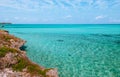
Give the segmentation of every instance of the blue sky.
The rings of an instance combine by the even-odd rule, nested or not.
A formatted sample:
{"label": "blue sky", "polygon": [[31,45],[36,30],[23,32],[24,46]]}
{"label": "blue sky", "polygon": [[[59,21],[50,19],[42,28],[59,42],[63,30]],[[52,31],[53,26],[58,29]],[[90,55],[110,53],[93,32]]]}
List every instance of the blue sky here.
{"label": "blue sky", "polygon": [[20,24],[40,24],[120,24],[120,0],[0,0],[0,22],[10,22]]}

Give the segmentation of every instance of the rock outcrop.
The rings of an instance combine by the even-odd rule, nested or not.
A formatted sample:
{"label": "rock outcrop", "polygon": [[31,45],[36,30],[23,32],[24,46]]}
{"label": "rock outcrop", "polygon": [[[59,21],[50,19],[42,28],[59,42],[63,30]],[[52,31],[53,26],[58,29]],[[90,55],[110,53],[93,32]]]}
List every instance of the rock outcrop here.
{"label": "rock outcrop", "polygon": [[0,30],[0,77],[58,77],[57,71],[58,70],[53,68],[47,69],[32,62],[27,58],[25,51],[20,50],[20,46],[21,47],[24,45],[25,41],[20,39],[21,38],[17,38],[12,35],[9,34],[8,31]]}

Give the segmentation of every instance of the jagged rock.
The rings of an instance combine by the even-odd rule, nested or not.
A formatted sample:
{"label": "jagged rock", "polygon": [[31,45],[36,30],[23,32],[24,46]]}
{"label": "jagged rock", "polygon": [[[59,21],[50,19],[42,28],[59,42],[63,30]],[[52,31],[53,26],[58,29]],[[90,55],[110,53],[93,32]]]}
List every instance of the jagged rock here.
{"label": "jagged rock", "polygon": [[16,64],[18,61],[16,57],[14,57],[18,55],[17,54],[9,53],[8,52],[5,56],[5,57],[0,58],[0,67],[1,69],[9,66],[13,64]]}
{"label": "jagged rock", "polygon": [[46,76],[51,77],[59,77],[55,75],[58,75],[57,70],[58,69],[49,69],[51,70],[47,71]]}

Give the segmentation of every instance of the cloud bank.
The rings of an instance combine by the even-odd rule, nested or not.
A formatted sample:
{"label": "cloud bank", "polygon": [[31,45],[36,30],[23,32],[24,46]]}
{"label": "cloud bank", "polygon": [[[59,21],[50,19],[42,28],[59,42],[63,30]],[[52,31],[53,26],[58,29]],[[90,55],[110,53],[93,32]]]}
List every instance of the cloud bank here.
{"label": "cloud bank", "polygon": [[36,9],[45,8],[60,7],[64,8],[66,7],[79,8],[83,8],[87,6],[87,7],[96,8],[107,8],[111,7],[120,6],[120,0],[0,0],[0,7],[7,7],[19,9]]}
{"label": "cloud bank", "polygon": [[120,0],[0,0],[0,10],[3,10],[0,13],[0,17],[1,17],[0,21],[9,21],[17,23],[52,23],[120,23],[119,20],[120,22]]}

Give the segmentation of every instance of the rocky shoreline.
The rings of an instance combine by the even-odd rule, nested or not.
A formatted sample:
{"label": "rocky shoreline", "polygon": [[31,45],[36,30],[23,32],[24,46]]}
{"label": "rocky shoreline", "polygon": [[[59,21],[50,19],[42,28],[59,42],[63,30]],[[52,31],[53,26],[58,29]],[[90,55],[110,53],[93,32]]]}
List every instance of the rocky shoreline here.
{"label": "rocky shoreline", "polygon": [[20,49],[23,45],[24,47],[25,41],[19,38],[15,37],[14,36],[9,34],[9,32],[4,30],[0,30],[0,77],[58,77],[57,69],[53,68],[47,69],[34,63],[27,58],[26,53],[26,52]]}

